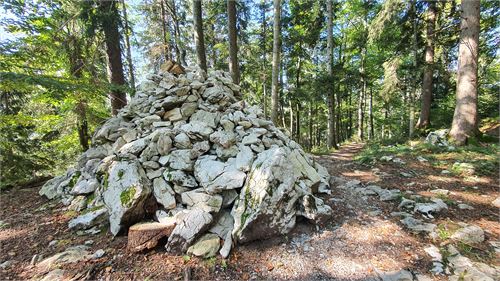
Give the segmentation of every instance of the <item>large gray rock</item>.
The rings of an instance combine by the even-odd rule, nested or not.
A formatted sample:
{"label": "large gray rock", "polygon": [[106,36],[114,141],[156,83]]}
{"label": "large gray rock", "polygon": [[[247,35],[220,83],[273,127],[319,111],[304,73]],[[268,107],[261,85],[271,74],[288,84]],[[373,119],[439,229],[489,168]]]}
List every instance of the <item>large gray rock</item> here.
{"label": "large gray rock", "polygon": [[164,206],[165,209],[172,209],[176,207],[175,193],[172,188],[164,179],[160,177],[161,178],[155,178],[153,181],[153,192],[157,202]]}
{"label": "large gray rock", "polygon": [[220,239],[217,235],[208,233],[203,236],[194,244],[188,248],[187,253],[188,254],[190,254],[201,257],[206,258],[212,257],[216,255],[220,247]]}
{"label": "large gray rock", "polygon": [[88,250],[87,246],[80,245],[67,248],[65,251],[56,254],[43,260],[37,264],[37,268],[44,270],[49,270],[53,268],[58,267],[65,264],[78,262],[86,260],[91,258],[91,254]]}
{"label": "large gray rock", "polygon": [[187,212],[181,216],[179,216],[176,226],[170,236],[166,245],[167,251],[173,253],[180,253],[185,252],[190,245],[207,229],[212,222],[213,218],[209,213],[200,209],[195,208]]}
{"label": "large gray rock", "polygon": [[169,159],[170,167],[173,169],[189,171],[192,171],[193,167],[193,162],[191,159],[191,153],[189,149],[179,149],[181,150],[176,150],[171,152],[170,155],[170,161]]}
{"label": "large gray rock", "polygon": [[92,178],[93,179],[85,179],[80,181],[72,188],[71,193],[71,194],[76,195],[88,194],[92,193],[99,187],[99,183],[96,179]]}
{"label": "large gray rock", "polygon": [[310,195],[310,190],[306,187],[301,187],[296,181],[304,175],[299,166],[293,164],[299,162],[291,152],[281,147],[274,147],[259,154],[253,164],[247,179],[238,199],[233,206],[232,212],[235,222],[232,236],[239,242],[247,242],[258,239],[264,239],[279,234],[288,233],[295,225],[298,208],[305,209],[315,209],[324,211],[326,216],[331,210],[323,206],[321,200],[301,200],[317,205],[305,206],[297,203],[302,196]]}
{"label": "large gray rock", "polygon": [[223,162],[217,161],[215,156],[202,156],[195,162],[194,173],[196,178],[202,187],[209,193],[217,193],[226,190],[240,188],[242,187],[246,177],[246,174],[235,167],[234,162]]}
{"label": "large gray rock", "polygon": [[58,187],[62,182],[66,180],[66,176],[62,174],[62,176],[55,177],[46,182],[42,187],[39,192],[39,195],[47,197],[49,199],[53,199],[61,195],[63,195],[58,192]]}
{"label": "large gray rock", "polygon": [[447,205],[441,199],[433,198],[430,203],[419,203],[415,204],[414,211],[417,212],[421,213],[429,217],[433,217],[431,215],[447,209]]}
{"label": "large gray rock", "polygon": [[71,229],[77,230],[82,229],[87,229],[102,223],[107,220],[107,211],[105,208],[101,208],[93,211],[88,212],[77,217],[69,221],[68,226]]}
{"label": "large gray rock", "polygon": [[182,193],[181,197],[182,199],[182,203],[188,206],[188,208],[197,208],[201,209],[205,211],[214,213],[218,212],[221,208],[223,200],[222,196],[218,195],[210,195],[204,192],[203,188],[191,191]]}
{"label": "large gray rock", "polygon": [[441,129],[429,133],[426,138],[425,141],[427,143],[438,146],[449,146],[449,141],[448,143],[447,138],[449,130],[447,129]]}
{"label": "large gray rock", "polygon": [[104,186],[103,199],[109,213],[110,230],[113,235],[117,235],[122,228],[130,225],[142,219],[145,213],[143,206],[147,198],[151,192],[150,184],[142,167],[138,161],[131,162],[114,162],[110,167],[108,173],[108,186]]}
{"label": "large gray rock", "polygon": [[483,242],[485,238],[483,229],[475,225],[464,225],[464,226],[456,231],[451,237],[451,238],[462,242],[466,244],[475,244]]}

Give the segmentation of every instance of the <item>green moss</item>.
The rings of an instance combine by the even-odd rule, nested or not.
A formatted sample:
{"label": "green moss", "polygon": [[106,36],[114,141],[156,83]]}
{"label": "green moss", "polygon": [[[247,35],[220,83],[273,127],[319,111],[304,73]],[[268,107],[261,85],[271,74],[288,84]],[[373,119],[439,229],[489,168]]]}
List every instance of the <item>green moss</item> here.
{"label": "green moss", "polygon": [[68,185],[70,188],[74,187],[78,180],[81,174],[81,172],[80,171],[76,171],[76,173],[75,171],[71,177],[71,179],[68,184]]}
{"label": "green moss", "polygon": [[89,205],[95,198],[95,193],[90,194],[87,198],[86,196],[86,204]]}
{"label": "green moss", "polygon": [[106,190],[107,189],[109,185],[109,181],[108,179],[109,175],[107,174],[105,174],[104,173],[102,182],[103,190]]}
{"label": "green moss", "polygon": [[65,212],[64,215],[66,217],[72,218],[77,216],[79,214],[75,211],[73,210],[69,210]]}
{"label": "green moss", "polygon": [[122,205],[128,207],[130,206],[133,198],[136,192],[136,188],[135,186],[131,186],[125,190],[121,192],[120,196],[120,200]]}
{"label": "green moss", "polygon": [[97,207],[88,208],[82,211],[82,214],[86,214],[91,212],[96,211],[103,208],[103,206],[95,206]]}
{"label": "green moss", "polygon": [[123,170],[119,170],[118,173],[118,179],[121,180],[124,174],[124,171]]}
{"label": "green moss", "polygon": [[247,219],[247,218],[251,215],[246,213],[246,212],[243,212],[241,216],[241,226],[244,226]]}
{"label": "green moss", "polygon": [[439,238],[443,241],[444,241],[450,238],[451,236],[450,232],[448,230],[445,225],[441,224],[440,224],[437,229],[437,231]]}

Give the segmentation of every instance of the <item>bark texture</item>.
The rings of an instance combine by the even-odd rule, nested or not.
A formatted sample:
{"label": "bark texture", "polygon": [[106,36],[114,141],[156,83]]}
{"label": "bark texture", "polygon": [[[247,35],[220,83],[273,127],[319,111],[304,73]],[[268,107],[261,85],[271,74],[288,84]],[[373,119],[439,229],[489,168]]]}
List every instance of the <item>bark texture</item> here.
{"label": "bark texture", "polygon": [[229,55],[230,53],[229,69],[234,83],[239,85],[240,79],[240,73],[238,59],[237,33],[236,26],[236,0],[228,0],[227,3],[228,25],[229,45]]}
{"label": "bark texture", "polygon": [[327,0],[327,14],[328,20],[327,29],[327,44],[328,66],[327,68],[329,76],[332,80],[329,84],[329,90],[327,98],[328,114],[328,129],[327,144],[328,148],[337,148],[337,143],[335,135],[335,97],[333,81],[333,7],[333,0]]}
{"label": "bark texture", "polygon": [[175,223],[168,224],[153,222],[148,223],[142,223],[134,225],[129,228],[128,234],[127,249],[133,252],[138,252],[156,247],[160,239],[169,237],[175,227]]}
{"label": "bark texture", "polygon": [[468,138],[475,134],[477,130],[477,110],[478,56],[479,37],[480,25],[480,1],[474,0],[462,0],[461,23],[461,29],[459,51],[456,96],[456,105],[450,135],[453,140],[459,145],[465,144]]}
{"label": "bark texture", "polygon": [[198,62],[199,67],[206,71],[207,71],[207,66],[205,46],[204,39],[202,19],[202,5],[201,0],[193,0],[193,10],[194,28],[195,30],[194,35],[196,47],[196,51]]}
{"label": "bark texture", "polygon": [[280,61],[281,36],[280,32],[281,22],[281,0],[274,0],[273,4],[274,6],[274,12],[273,35],[273,47],[272,70],[272,82],[271,97],[271,118],[274,123],[278,125],[278,109],[279,103],[278,86],[278,80],[280,65],[279,61]]}
{"label": "bark texture", "polygon": [[425,58],[425,66],[423,75],[422,92],[422,96],[420,116],[418,121],[416,125],[417,128],[427,128],[430,124],[430,111],[432,98],[433,80],[434,51],[434,36],[436,17],[436,6],[435,1],[428,1],[427,22],[426,39]]}
{"label": "bark texture", "polygon": [[127,54],[127,59],[129,75],[129,82],[130,86],[132,89],[132,93],[135,93],[135,81],[134,68],[132,59],[131,46],[130,47],[129,32],[130,32],[127,13],[126,5],[124,0],[122,0],[122,5],[124,21],[124,31],[125,39]]}
{"label": "bark texture", "polygon": [[110,75],[110,82],[115,88],[111,90],[110,94],[112,110],[112,114],[116,115],[119,109],[123,108],[127,104],[126,95],[123,91],[116,88],[117,87],[125,85],[125,83],[121,53],[119,26],[120,17],[118,11],[115,1],[109,1],[101,0],[99,8],[104,16],[102,18],[103,20],[102,25],[105,37],[106,52],[108,59],[108,64]]}

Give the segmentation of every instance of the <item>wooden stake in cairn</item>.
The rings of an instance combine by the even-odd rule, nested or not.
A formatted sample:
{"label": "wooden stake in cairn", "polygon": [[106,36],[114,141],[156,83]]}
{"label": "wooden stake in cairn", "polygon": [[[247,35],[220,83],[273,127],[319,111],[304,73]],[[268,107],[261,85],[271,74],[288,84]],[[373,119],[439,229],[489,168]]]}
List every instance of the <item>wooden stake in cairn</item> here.
{"label": "wooden stake in cairn", "polygon": [[168,60],[160,66],[161,71],[166,72],[167,72],[178,75],[183,74],[185,74],[185,69],[179,64],[174,61],[170,60]]}

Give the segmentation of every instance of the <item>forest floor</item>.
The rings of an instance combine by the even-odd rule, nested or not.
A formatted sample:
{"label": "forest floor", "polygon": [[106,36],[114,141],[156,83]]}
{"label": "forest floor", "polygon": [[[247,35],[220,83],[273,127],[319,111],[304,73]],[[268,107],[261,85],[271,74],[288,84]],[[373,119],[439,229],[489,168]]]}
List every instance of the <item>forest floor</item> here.
{"label": "forest floor", "polygon": [[[498,209],[490,204],[499,196],[497,173],[487,176],[466,176],[456,172],[443,173],[444,167],[451,165],[456,159],[448,153],[421,155],[427,157],[426,161],[418,160],[415,154],[403,149],[398,151],[378,149],[377,154],[373,154],[361,144],[347,144],[335,153],[314,157],[335,176],[349,180],[360,180],[362,185],[375,184],[383,188],[400,190],[425,197],[437,197],[429,190],[444,189],[451,193],[438,196],[449,205],[447,210],[436,215],[432,222],[437,225],[439,237],[431,238],[427,235],[413,234],[402,225],[399,217],[393,216],[392,212],[399,211],[398,203],[380,201],[377,197],[360,195],[351,189],[332,186],[332,194],[322,197],[334,210],[331,221],[322,228],[301,220],[289,235],[237,246],[228,259],[214,258],[206,259],[184,256],[169,256],[162,247],[146,253],[134,254],[126,251],[127,238],[123,236],[114,238],[104,231],[96,235],[87,234],[77,235],[67,229],[67,223],[75,214],[67,210],[60,204],[48,201],[38,195],[38,187],[12,189],[1,194],[0,221],[0,280],[41,279],[50,271],[36,265],[36,261],[56,254],[71,246],[87,244],[91,253],[103,248],[105,254],[101,257],[64,265],[59,273],[67,279],[76,280],[90,279],[117,280],[182,280],[186,271],[190,271],[192,280],[276,279],[305,280],[377,280],[386,272],[408,269],[415,274],[424,274],[434,280],[446,280],[446,275],[433,276],[428,272],[432,267],[432,258],[423,250],[431,244],[441,248],[454,243],[462,254],[473,260],[496,266],[500,265],[500,255],[490,246],[500,239],[500,224],[498,220]],[[450,239],[450,234],[459,222],[477,225],[483,229],[486,237],[484,242],[472,245],[458,244]],[[381,151],[394,154],[403,162],[379,161]],[[472,206],[474,210],[463,210],[457,207],[460,202]]]}

